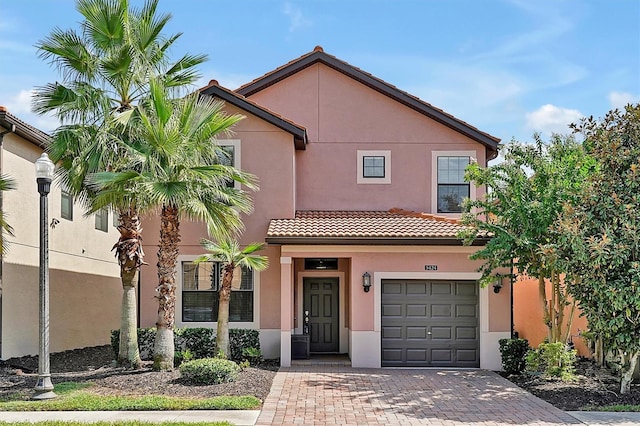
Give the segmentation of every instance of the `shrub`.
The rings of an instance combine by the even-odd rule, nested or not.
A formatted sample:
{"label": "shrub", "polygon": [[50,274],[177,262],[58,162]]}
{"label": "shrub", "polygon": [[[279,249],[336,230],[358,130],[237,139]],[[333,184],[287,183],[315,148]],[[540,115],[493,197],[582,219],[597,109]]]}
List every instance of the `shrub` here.
{"label": "shrub", "polygon": [[[210,328],[182,328],[174,330],[174,342],[176,353],[184,351],[188,349],[192,352],[194,359],[216,357],[215,346],[215,330]],[[248,348],[254,348],[260,351],[259,334],[259,330],[241,329],[230,329],[230,359],[238,361],[244,360],[243,351]],[[145,361],[153,360],[153,354],[156,328],[138,328],[138,342],[141,359]],[[119,346],[119,330],[112,330],[111,339],[111,343],[116,359],[118,354]]]}
{"label": "shrub", "polygon": [[[141,360],[153,360],[153,352],[156,330],[155,328],[137,328],[137,339]],[[116,359],[117,359],[119,350],[119,343],[120,329],[112,330],[111,335],[111,345]]]}
{"label": "shrub", "polygon": [[194,359],[194,355],[193,354],[189,349],[186,349],[182,351],[176,351],[174,355],[174,367],[179,367],[183,362],[187,362],[192,360]]}
{"label": "shrub", "polygon": [[576,349],[570,349],[564,343],[559,342],[555,343],[541,343],[538,348],[529,352],[526,358],[526,368],[528,372],[539,373],[549,377],[558,377],[566,381],[574,379],[576,355]]}
{"label": "shrub", "polygon": [[259,331],[250,329],[229,329],[230,347],[229,359],[240,361],[244,359],[243,353],[244,349],[253,348],[260,350]]}
{"label": "shrub", "polygon": [[525,359],[526,355],[529,350],[529,342],[525,339],[516,338],[514,339],[499,339],[499,349],[501,354],[502,366],[504,371],[509,374],[521,374],[525,369],[526,364]]}
{"label": "shrub", "polygon": [[194,383],[201,384],[218,384],[232,382],[237,378],[240,368],[235,362],[218,358],[204,358],[183,363],[179,368],[182,376],[186,379]]}
{"label": "shrub", "polygon": [[255,365],[259,364],[262,359],[262,354],[260,349],[253,347],[248,347],[250,348],[245,348],[243,351],[243,356],[244,360],[249,362],[251,365]]}
{"label": "shrub", "polygon": [[207,328],[184,328],[175,330],[175,347],[182,349],[180,350],[189,349],[193,354],[194,359],[215,357],[215,333],[213,329]]}

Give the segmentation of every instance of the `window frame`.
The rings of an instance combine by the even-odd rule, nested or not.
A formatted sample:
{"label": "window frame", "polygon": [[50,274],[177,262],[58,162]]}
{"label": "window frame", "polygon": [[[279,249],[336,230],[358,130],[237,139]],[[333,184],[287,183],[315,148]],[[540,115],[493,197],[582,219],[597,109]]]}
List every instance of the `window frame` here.
{"label": "window frame", "polygon": [[[432,162],[431,203],[432,213],[438,215],[459,217],[463,212],[438,212],[438,190],[439,186],[438,177],[438,159],[441,157],[468,157],[470,162],[475,162],[477,157],[477,152],[469,150],[463,150],[459,151],[432,151]],[[476,187],[470,182],[466,183],[469,188],[469,197],[472,201],[476,199]]]}
{"label": "window frame", "polygon": [[[357,150],[357,184],[391,184],[391,176],[392,172],[391,167],[391,150]],[[364,157],[383,157],[384,177],[366,177],[364,174]]]}
{"label": "window frame", "polygon": [[[64,186],[60,187],[61,193],[61,207],[60,212],[61,218],[66,220],[73,221],[74,198],[70,191]],[[68,217],[64,214],[64,209],[65,203],[69,208],[69,213]]]}
{"label": "window frame", "polygon": [[[241,141],[238,139],[219,139],[214,142],[221,147],[233,147],[233,157],[232,166],[241,171]],[[237,189],[241,189],[241,184],[236,181],[233,181],[233,188]]]}
{"label": "window frame", "polygon": [[[104,232],[109,232],[109,210],[106,208],[102,208],[94,213],[94,229]],[[100,225],[98,222],[100,219]]]}
{"label": "window frame", "polygon": [[[182,262],[191,262],[200,256],[194,255],[179,255],[177,260],[176,269],[176,315],[175,322],[177,327],[192,327],[217,328],[217,321],[213,322],[205,321],[192,321],[184,322],[182,317],[183,305],[183,294],[184,288],[183,283]],[[237,328],[260,329],[260,274],[258,271],[252,271],[253,277],[253,322],[229,322],[230,328]]]}

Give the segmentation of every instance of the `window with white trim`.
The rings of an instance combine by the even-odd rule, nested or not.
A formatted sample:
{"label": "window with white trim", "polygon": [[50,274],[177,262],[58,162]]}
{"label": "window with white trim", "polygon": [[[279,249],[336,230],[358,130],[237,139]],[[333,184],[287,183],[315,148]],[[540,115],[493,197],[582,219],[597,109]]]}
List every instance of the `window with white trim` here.
{"label": "window with white trim", "polygon": [[[191,261],[181,261],[182,285],[182,322],[217,322],[218,310],[219,291],[222,280],[223,271],[221,262],[203,262],[196,264]],[[254,322],[254,272],[246,268],[241,268],[241,277],[237,286],[232,288],[229,310],[229,322]]]}
{"label": "window with white trim", "polygon": [[74,198],[70,191],[64,185],[61,189],[61,217],[68,220],[73,221],[73,214]]}
{"label": "window with white trim", "polygon": [[102,208],[95,212],[95,229],[100,230],[106,232],[108,232],[108,209],[106,208]]}
{"label": "window with white trim", "polygon": [[379,151],[357,150],[357,184],[391,184],[391,151]]}
{"label": "window with white trim", "polygon": [[470,164],[470,157],[466,156],[437,156],[437,213],[458,213],[462,212],[462,203],[464,199],[470,197],[470,184],[464,180],[464,175],[466,167]]}
{"label": "window with white trim", "polygon": [[[219,159],[220,163],[225,165],[232,166],[238,169],[241,167],[240,162],[240,140],[218,140],[217,142],[223,152],[219,155]],[[227,187],[234,187],[239,188],[240,186],[238,183],[232,180],[227,180]]]}

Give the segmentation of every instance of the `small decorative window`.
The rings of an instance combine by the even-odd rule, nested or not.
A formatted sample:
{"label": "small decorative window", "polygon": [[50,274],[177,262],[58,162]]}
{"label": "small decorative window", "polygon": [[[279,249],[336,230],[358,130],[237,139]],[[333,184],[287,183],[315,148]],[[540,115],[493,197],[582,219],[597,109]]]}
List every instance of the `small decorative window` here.
{"label": "small decorative window", "polygon": [[470,198],[470,184],[464,181],[464,176],[465,168],[470,164],[470,158],[466,156],[439,156],[437,159],[437,213],[458,213],[462,212],[462,201],[466,198]]}
{"label": "small decorative window", "polygon": [[[221,164],[229,166],[235,166],[235,147],[232,145],[228,145],[226,146],[221,146],[222,151],[224,155],[219,155],[219,160]],[[226,183],[227,187],[232,188],[235,186],[235,180],[229,179]]]}
{"label": "small decorative window", "polygon": [[358,150],[357,153],[358,162],[357,167],[357,184],[391,184],[391,151],[378,151]]}
{"label": "small decorative window", "polygon": [[105,207],[95,212],[95,229],[100,230],[106,232],[108,232],[108,211]]}
{"label": "small decorative window", "polygon": [[73,196],[68,189],[63,187],[61,191],[61,217],[68,220],[73,221],[73,210],[74,200]]}
{"label": "small decorative window", "polygon": [[363,156],[363,178],[385,178],[385,156]]}
{"label": "small decorative window", "polygon": [[[182,262],[182,322],[216,322],[218,315],[219,290],[222,280],[223,271],[221,262],[202,262],[198,264],[191,262]],[[232,290],[229,308],[229,322],[253,322],[253,307],[254,291],[253,274],[251,270],[242,267],[240,279]],[[235,282],[237,277],[233,277]]]}
{"label": "small decorative window", "polygon": [[113,216],[112,224],[114,228],[118,228],[119,224],[119,213],[116,211],[114,211],[112,212]]}

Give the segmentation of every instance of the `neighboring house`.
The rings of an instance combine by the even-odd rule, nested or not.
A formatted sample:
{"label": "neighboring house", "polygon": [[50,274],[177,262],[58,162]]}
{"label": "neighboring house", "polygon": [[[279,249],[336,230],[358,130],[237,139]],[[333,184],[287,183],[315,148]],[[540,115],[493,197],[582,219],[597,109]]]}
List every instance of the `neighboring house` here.
{"label": "neighboring house", "polygon": [[[514,323],[514,328],[519,337],[527,339],[531,347],[536,347],[548,337],[548,328],[544,323],[539,293],[538,278],[524,278],[514,282],[513,289]],[[587,318],[581,315],[581,310],[576,307],[571,328],[571,339],[579,355],[587,357],[592,356],[587,344],[587,342],[580,336],[580,332],[588,330]],[[568,306],[565,310],[565,325],[569,318],[571,309]],[[551,296],[551,284],[547,282],[547,293],[549,299]]]}
{"label": "neighboring house", "polygon": [[[83,347],[110,344],[110,330],[119,328],[120,304],[122,289],[119,278],[119,267],[110,249],[120,236],[112,221],[112,214],[106,211],[87,217],[83,216],[84,211],[74,202],[73,198],[54,181],[48,198],[50,289],[50,351],[54,352]],[[15,237],[5,236],[10,247],[0,260],[0,304],[1,358],[37,354],[39,346],[39,196],[36,182],[34,161],[39,158],[48,139],[48,135],[12,115],[5,107],[0,107],[0,173],[8,175],[16,181],[16,189],[1,193],[0,205],[14,231]]]}
{"label": "neighboring house", "polygon": [[[479,263],[467,260],[477,247],[464,247],[456,237],[461,198],[482,196],[483,189],[463,182],[464,167],[472,160],[484,166],[497,155],[498,139],[345,62],[317,49],[231,92],[213,81],[200,92],[225,101],[227,111],[247,116],[235,128],[235,136],[218,141],[232,152],[235,165],[258,176],[261,190],[254,194],[255,212],[244,218],[246,229],[241,242],[266,241],[270,267],[264,272],[245,273],[231,300],[231,327],[260,329],[262,351],[266,358],[280,357],[283,367],[292,364],[292,339],[309,332],[311,353],[347,353],[353,367],[444,366],[501,369],[497,339],[510,336],[509,288],[497,293],[477,285]],[[195,265],[191,261],[204,251],[197,242],[207,234],[203,224],[183,220],[177,276],[176,326],[181,327],[216,327],[219,266],[215,263]],[[154,298],[157,276],[153,267],[143,267],[141,278],[141,326],[154,326],[158,306]],[[144,220],[144,241],[148,264],[153,265],[159,232],[158,217]],[[364,277],[370,277],[371,288],[363,288]]]}

